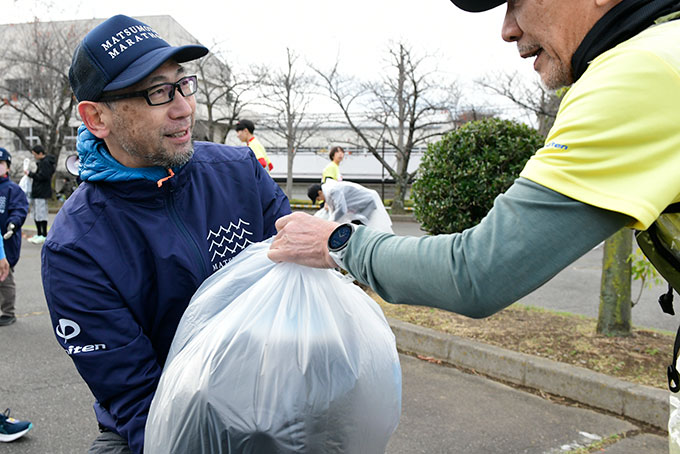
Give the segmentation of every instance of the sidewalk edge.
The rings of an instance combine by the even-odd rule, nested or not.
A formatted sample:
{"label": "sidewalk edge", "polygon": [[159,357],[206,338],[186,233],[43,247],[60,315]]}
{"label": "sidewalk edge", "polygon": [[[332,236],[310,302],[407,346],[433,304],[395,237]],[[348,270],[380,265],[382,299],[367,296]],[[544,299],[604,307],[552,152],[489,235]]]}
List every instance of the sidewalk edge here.
{"label": "sidewalk edge", "polygon": [[404,351],[434,357],[446,363],[479,372],[487,376],[530,388],[540,390],[641,422],[666,431],[669,414],[669,402],[668,391],[631,383],[600,373],[574,366],[509,350],[407,323],[396,319],[387,318],[395,336],[398,348]]}

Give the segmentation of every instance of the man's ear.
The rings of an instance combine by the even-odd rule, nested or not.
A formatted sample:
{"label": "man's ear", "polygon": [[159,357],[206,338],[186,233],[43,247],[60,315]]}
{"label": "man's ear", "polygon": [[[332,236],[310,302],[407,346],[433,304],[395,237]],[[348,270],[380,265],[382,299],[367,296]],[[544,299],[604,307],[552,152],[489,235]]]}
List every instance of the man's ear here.
{"label": "man's ear", "polygon": [[110,131],[106,122],[104,108],[101,103],[99,103],[88,101],[83,101],[78,104],[78,112],[85,125],[91,133],[100,139],[104,139],[109,135]]}

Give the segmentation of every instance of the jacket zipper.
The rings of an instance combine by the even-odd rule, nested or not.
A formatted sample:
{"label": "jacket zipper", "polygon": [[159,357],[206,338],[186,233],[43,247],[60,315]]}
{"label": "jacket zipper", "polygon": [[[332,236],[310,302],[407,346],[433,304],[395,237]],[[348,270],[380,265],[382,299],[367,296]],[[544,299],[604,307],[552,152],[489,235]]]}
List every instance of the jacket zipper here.
{"label": "jacket zipper", "polygon": [[209,276],[204,262],[202,256],[200,249],[179,216],[176,209],[173,191],[171,189],[166,200],[169,214],[174,223],[190,245],[191,245],[201,270],[203,273],[204,279]]}

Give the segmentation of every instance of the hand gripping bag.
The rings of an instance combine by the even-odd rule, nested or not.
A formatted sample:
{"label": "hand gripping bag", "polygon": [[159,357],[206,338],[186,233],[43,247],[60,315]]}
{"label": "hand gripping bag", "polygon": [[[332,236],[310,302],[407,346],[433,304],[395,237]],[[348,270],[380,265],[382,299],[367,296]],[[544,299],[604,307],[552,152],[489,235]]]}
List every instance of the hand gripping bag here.
{"label": "hand gripping bag", "polygon": [[322,453],[370,454],[384,453],[389,438],[398,425],[401,406],[401,372],[394,337],[378,305],[348,279],[336,271],[315,269],[287,263],[275,264],[266,257],[270,242],[252,244],[227,265],[205,281],[193,297],[179,325],[148,416],[145,435],[144,454],[195,453],[259,453],[263,454]]}

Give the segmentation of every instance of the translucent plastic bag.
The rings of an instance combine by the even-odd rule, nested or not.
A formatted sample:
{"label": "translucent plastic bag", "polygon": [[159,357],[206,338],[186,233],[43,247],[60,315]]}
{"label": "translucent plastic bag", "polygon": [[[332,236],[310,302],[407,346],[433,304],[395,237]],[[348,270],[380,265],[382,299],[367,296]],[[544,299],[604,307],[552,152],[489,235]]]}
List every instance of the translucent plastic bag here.
{"label": "translucent plastic bag", "polygon": [[314,216],[326,220],[331,220],[329,210],[325,207],[318,209],[314,214]]}
{"label": "translucent plastic bag", "polygon": [[147,421],[144,454],[167,453],[260,453],[264,454],[291,453],[384,453],[389,438],[398,425],[401,406],[401,373],[394,337],[378,305],[348,279],[335,271],[314,269],[291,264],[275,264],[266,258],[270,241],[251,245],[226,266],[205,281],[195,294],[178,327]]}
{"label": "translucent plastic bag", "polygon": [[391,226],[392,222],[377,192],[352,182],[338,182],[329,178],[322,186],[322,190],[329,213],[328,218],[333,221],[342,223],[347,222],[358,221],[367,226],[388,233],[393,233]]}
{"label": "translucent plastic bag", "polygon": [[32,188],[32,179],[27,175],[23,175],[18,184],[23,191],[27,196],[28,197],[30,197],[31,192]]}

